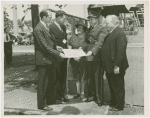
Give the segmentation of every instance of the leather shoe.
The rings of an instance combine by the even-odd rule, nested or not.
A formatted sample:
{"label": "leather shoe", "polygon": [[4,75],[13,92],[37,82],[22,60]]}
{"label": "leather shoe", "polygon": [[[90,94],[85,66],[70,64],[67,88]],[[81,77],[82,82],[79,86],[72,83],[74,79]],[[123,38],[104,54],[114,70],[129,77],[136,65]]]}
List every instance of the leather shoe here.
{"label": "leather shoe", "polygon": [[88,102],[94,101],[94,96],[90,97],[87,99],[87,103]]}
{"label": "leather shoe", "polygon": [[52,111],[53,109],[53,108],[46,106],[47,107],[39,108],[37,108],[41,110]]}
{"label": "leather shoe", "polygon": [[56,100],[55,104],[62,104],[62,101],[58,100]]}
{"label": "leather shoe", "polygon": [[111,107],[107,110],[112,111],[120,111],[124,109],[119,109],[112,107]]}
{"label": "leather shoe", "polygon": [[75,99],[80,98],[80,94],[78,92],[74,97],[73,95],[73,99]]}
{"label": "leather shoe", "polygon": [[65,102],[69,102],[69,99],[65,98],[62,98],[62,101]]}
{"label": "leather shoe", "polygon": [[105,104],[102,103],[104,102],[99,102],[97,103],[99,107]]}

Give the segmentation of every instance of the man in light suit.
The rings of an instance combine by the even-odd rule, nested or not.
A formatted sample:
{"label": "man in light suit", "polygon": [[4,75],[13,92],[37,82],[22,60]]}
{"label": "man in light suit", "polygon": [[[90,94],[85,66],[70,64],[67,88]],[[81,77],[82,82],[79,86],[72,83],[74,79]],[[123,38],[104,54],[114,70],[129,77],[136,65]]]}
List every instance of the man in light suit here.
{"label": "man in light suit", "polygon": [[[56,48],[57,50],[57,46],[59,46],[65,49],[67,48],[67,39],[66,26],[64,24],[66,18],[65,13],[64,11],[58,10],[55,15],[56,17],[56,19],[50,24],[49,28],[49,32],[55,37],[54,41],[56,45],[55,49]],[[56,85],[55,94],[56,100],[56,104],[61,104],[62,102],[66,102],[70,101],[66,98],[65,94],[66,82],[67,66],[67,59],[62,59],[64,60],[57,60],[57,62],[55,64],[55,73]]]}
{"label": "man in light suit", "polygon": [[117,16],[113,15],[110,15],[106,17],[106,27],[109,33],[107,37],[106,38],[101,50],[101,55],[102,65],[105,71],[106,71],[106,75],[108,79],[108,83],[110,88],[111,99],[110,110],[116,111],[121,110],[123,110],[124,106],[125,97],[124,78],[126,69],[129,67],[127,58],[126,53],[127,43],[127,39],[125,34],[122,30],[122,29],[118,27],[119,23],[119,20]]}
{"label": "man in light suit", "polygon": [[36,56],[35,54],[36,60],[36,65],[38,65],[38,76],[37,93],[37,105],[38,109],[47,110],[51,110],[53,109],[47,106],[50,104],[51,104],[55,103],[54,94],[55,81],[54,80],[54,71],[53,73],[54,68],[54,64],[55,60],[61,58],[65,58],[65,54],[61,53],[54,49],[55,45],[53,36],[49,34],[48,23],[50,23],[52,16],[51,12],[45,9],[40,12],[40,16],[41,20],[37,25],[34,30],[35,40],[35,46]]}

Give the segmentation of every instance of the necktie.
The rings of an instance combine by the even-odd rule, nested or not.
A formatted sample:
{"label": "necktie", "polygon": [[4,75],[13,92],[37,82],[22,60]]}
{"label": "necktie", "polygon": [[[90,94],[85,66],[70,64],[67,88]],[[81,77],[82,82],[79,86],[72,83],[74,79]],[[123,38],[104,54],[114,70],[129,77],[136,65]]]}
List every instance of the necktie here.
{"label": "necktie", "polygon": [[47,23],[46,25],[46,29],[49,30],[49,27]]}
{"label": "necktie", "polygon": [[61,24],[60,27],[62,32],[63,32],[62,28],[63,29]]}

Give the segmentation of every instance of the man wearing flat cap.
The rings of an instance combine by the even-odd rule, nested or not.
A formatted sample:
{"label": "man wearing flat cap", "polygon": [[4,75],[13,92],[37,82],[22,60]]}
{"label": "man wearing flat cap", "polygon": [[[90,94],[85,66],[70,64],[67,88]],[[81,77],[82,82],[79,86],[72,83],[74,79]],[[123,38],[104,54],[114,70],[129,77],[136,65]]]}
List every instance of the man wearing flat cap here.
{"label": "man wearing flat cap", "polygon": [[108,33],[105,27],[98,23],[99,19],[99,13],[93,11],[89,11],[88,16],[89,21],[90,25],[90,27],[87,33],[87,38],[86,38],[89,45],[87,49],[87,56],[86,73],[86,77],[88,80],[88,102],[92,101],[96,99],[99,107],[103,105],[103,103],[102,86],[103,70],[101,66],[100,59],[100,50],[103,44],[104,40]]}

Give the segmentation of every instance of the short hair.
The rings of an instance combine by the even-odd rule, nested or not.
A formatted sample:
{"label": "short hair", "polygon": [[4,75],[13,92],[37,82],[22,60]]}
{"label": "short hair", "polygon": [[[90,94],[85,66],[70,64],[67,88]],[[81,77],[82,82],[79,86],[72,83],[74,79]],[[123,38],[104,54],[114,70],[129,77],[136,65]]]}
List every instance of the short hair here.
{"label": "short hair", "polygon": [[106,15],[106,20],[109,22],[113,23],[115,25],[119,25],[120,22],[118,17],[115,15],[108,15],[107,17]]}
{"label": "short hair", "polygon": [[40,13],[40,18],[42,19],[45,15],[47,18],[49,10],[47,9],[43,9]]}
{"label": "short hair", "polygon": [[55,15],[56,18],[61,17],[65,14],[65,12],[61,10],[58,10]]}

